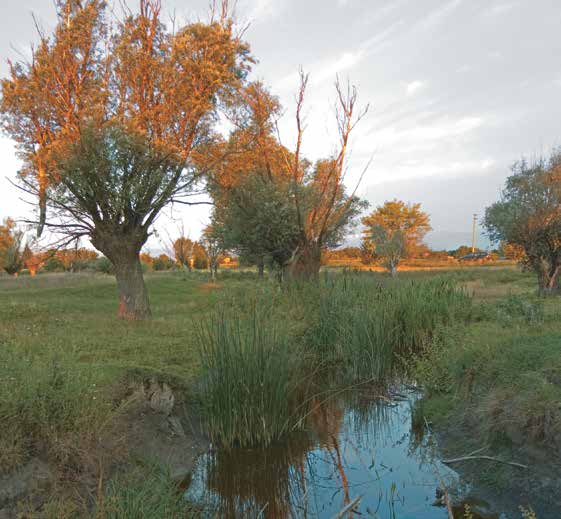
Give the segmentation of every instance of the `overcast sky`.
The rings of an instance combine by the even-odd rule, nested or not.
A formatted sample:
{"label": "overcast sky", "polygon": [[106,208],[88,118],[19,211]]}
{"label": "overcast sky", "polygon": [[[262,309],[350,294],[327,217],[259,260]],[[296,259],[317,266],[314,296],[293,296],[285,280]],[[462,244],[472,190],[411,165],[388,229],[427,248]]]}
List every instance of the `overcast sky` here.
{"label": "overcast sky", "polygon": [[[336,74],[355,83],[362,103],[370,103],[370,110],[353,137],[348,183],[351,188],[371,155],[374,159],[358,191],[374,206],[394,198],[420,203],[430,214],[434,231],[427,241],[435,247],[454,247],[469,239],[473,213],[482,214],[486,206],[496,200],[511,163],[520,157],[546,153],[561,143],[561,1],[553,0],[239,0],[237,7],[238,20],[251,22],[245,36],[259,61],[252,76],[264,81],[281,99],[287,111],[281,127],[284,143],[290,143],[293,133],[292,107],[299,65],[310,73],[304,151],[312,160],[332,152],[335,137],[332,122],[333,82]],[[35,40],[32,12],[47,29],[54,23],[52,0],[1,1],[0,10],[0,75],[7,74],[6,58],[16,58]],[[180,21],[204,16],[208,0],[162,0],[164,7]],[[24,215],[28,207],[18,200],[19,194],[3,177],[0,181],[0,217]],[[208,221],[207,210],[199,207],[170,215],[183,222],[194,238]],[[1,175],[13,179],[19,167],[11,141],[0,138]],[[168,227],[172,236],[178,227],[166,216],[159,221],[160,230]],[[156,239],[149,244],[157,249]]]}

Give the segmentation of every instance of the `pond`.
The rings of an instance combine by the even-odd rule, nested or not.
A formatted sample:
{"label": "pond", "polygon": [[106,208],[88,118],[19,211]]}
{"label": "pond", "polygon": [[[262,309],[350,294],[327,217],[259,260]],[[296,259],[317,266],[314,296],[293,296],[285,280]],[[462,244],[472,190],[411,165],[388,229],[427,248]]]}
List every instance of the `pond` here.
{"label": "pond", "polygon": [[412,409],[420,394],[413,389],[400,386],[380,396],[373,391],[340,395],[315,402],[308,417],[306,432],[294,433],[285,441],[266,448],[220,450],[212,450],[200,457],[185,498],[207,510],[207,517],[242,518],[333,518],[356,500],[360,499],[353,512],[344,517],[359,517],[409,519],[447,519],[449,515],[441,489],[462,486],[458,475],[438,459],[431,434],[412,428]]}

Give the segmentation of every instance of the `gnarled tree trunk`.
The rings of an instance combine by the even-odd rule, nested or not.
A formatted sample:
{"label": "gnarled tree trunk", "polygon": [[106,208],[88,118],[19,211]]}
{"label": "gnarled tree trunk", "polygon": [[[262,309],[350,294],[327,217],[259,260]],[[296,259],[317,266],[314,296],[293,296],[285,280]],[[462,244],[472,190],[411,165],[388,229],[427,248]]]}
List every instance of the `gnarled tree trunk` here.
{"label": "gnarled tree trunk", "polygon": [[118,291],[118,317],[127,320],[139,320],[151,317],[151,311],[147,292],[145,284],[139,255],[142,245],[147,240],[143,232],[126,234],[114,232],[106,236],[100,233],[92,236],[92,244],[110,260],[114,267]]}
{"label": "gnarled tree trunk", "polygon": [[120,261],[114,264],[117,283],[119,300],[118,313],[119,318],[129,320],[136,320],[149,318],[151,313],[148,296],[143,277],[141,263],[137,254],[137,258],[128,258],[124,261]]}
{"label": "gnarled tree trunk", "polygon": [[315,280],[319,278],[319,273],[321,265],[321,248],[316,244],[306,244],[300,248],[286,264],[283,269],[283,281],[304,281]]}
{"label": "gnarled tree trunk", "polygon": [[551,262],[542,258],[535,266],[538,276],[538,286],[539,294],[543,296],[554,295],[561,293],[561,289],[559,276],[561,272],[561,265],[556,262]]}

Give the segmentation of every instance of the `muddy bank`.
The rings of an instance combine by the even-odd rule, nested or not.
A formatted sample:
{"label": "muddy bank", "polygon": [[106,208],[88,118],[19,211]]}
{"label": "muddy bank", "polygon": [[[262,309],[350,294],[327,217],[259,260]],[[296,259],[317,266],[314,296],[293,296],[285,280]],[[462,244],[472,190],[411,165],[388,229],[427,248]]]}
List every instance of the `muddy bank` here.
{"label": "muddy bank", "polygon": [[463,457],[479,447],[484,449],[477,453],[501,460],[513,462],[528,466],[524,468],[484,459],[469,460],[455,463],[449,465],[459,476],[464,483],[462,498],[468,501],[485,503],[485,509],[491,514],[510,519],[522,518],[521,508],[534,510],[538,519],[559,519],[561,515],[561,457],[558,449],[548,447],[544,445],[512,445],[508,448],[481,445],[477,437],[477,429],[456,423],[439,426],[433,434],[443,460]]}
{"label": "muddy bank", "polygon": [[139,467],[158,467],[180,486],[190,479],[198,457],[209,449],[209,440],[202,430],[196,406],[185,401],[183,388],[173,388],[167,383],[152,378],[139,382],[130,383],[125,387],[116,388],[114,397],[119,410],[110,429],[112,434],[104,439],[100,449],[105,451],[103,458],[99,458],[100,465],[94,468],[86,463],[70,467],[60,463],[39,450],[22,465],[6,473],[0,473],[0,519],[11,519],[24,513],[26,517],[41,518],[44,507],[50,502],[72,502],[86,516],[96,509],[97,501],[107,485],[116,477],[125,478],[128,473],[138,472]]}

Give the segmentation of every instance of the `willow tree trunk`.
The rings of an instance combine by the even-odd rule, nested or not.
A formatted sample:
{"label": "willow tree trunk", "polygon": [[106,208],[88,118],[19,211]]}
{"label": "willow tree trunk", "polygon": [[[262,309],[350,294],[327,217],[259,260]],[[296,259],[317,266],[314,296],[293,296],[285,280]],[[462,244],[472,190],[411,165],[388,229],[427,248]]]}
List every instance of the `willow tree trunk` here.
{"label": "willow tree trunk", "polygon": [[313,244],[303,246],[293,257],[291,261],[284,266],[283,271],[283,281],[303,281],[316,280],[318,279],[321,265],[321,248],[317,245]]}
{"label": "willow tree trunk", "polygon": [[257,259],[258,277],[259,279],[263,279],[264,277],[264,275],[265,261],[263,256],[259,256]]}
{"label": "willow tree trunk", "polygon": [[211,280],[213,283],[216,282],[217,273],[218,269],[218,261],[213,260],[209,260],[209,269],[211,276]]}
{"label": "willow tree trunk", "polygon": [[141,320],[151,317],[151,311],[147,291],[145,286],[140,258],[140,251],[147,237],[142,231],[127,233],[107,232],[98,232],[92,236],[92,244],[110,260],[114,268],[117,283],[118,295],[118,317],[127,320]]}
{"label": "willow tree trunk", "polygon": [[118,308],[118,317],[127,320],[139,320],[149,318],[151,313],[148,296],[143,276],[142,268],[140,260],[137,254],[137,257],[118,261],[114,263],[115,273],[117,282],[119,303]]}
{"label": "willow tree trunk", "polygon": [[555,295],[561,293],[561,289],[559,276],[561,272],[561,265],[560,265],[543,260],[536,266],[538,277],[538,284],[539,294],[543,296]]}

